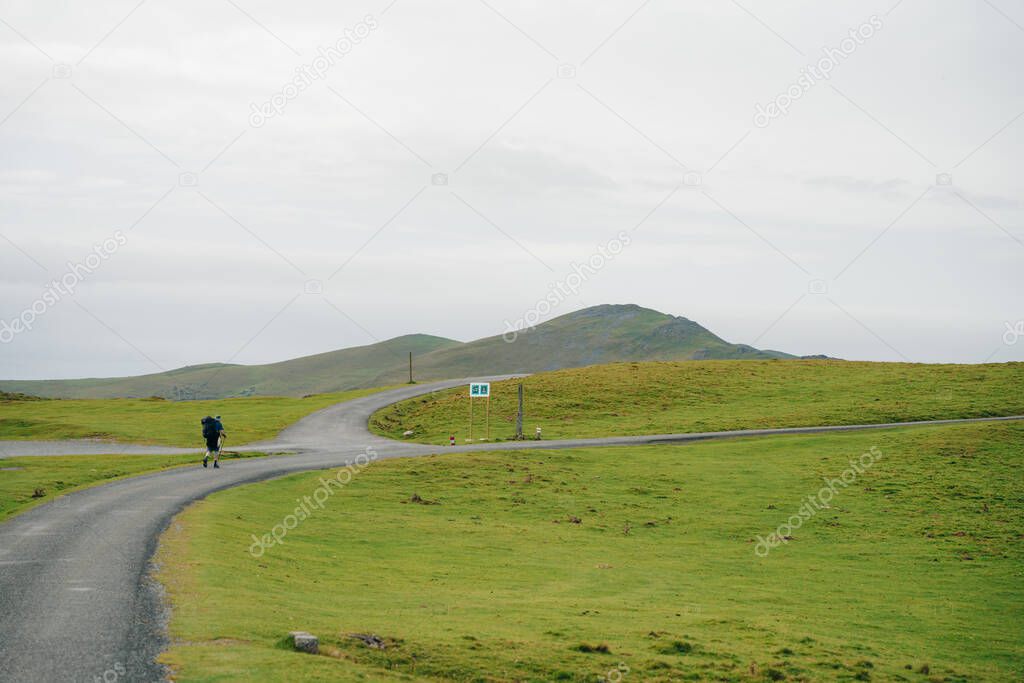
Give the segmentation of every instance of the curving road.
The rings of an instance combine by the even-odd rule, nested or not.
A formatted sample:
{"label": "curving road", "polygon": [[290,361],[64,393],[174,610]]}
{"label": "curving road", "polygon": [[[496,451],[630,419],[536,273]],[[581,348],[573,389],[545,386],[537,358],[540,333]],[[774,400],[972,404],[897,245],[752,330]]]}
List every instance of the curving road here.
{"label": "curving road", "polygon": [[[91,681],[95,680],[156,681],[166,676],[154,659],[166,645],[165,616],[158,586],[149,578],[151,558],[159,537],[174,515],[187,505],[218,490],[300,471],[343,466],[372,446],[380,458],[404,457],[446,452],[672,443],[732,437],[872,429],[913,424],[941,424],[993,420],[1018,420],[1024,416],[875,425],[821,427],[547,441],[488,443],[450,448],[392,441],[371,434],[366,427],[370,414],[386,405],[431,391],[466,384],[470,380],[453,380],[400,388],[339,404],[307,417],[269,442],[248,445],[248,450],[295,451],[297,456],[230,460],[220,469],[180,468],[134,477],[71,494],[0,524],[0,679],[7,681]],[[506,377],[479,378],[496,381]]]}

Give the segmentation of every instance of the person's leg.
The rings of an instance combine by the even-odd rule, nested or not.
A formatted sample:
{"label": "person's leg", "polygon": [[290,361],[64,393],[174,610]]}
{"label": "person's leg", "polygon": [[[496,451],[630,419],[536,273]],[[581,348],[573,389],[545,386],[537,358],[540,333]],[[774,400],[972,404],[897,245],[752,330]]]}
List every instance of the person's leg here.
{"label": "person's leg", "polygon": [[211,451],[207,450],[204,456],[202,461],[203,465],[204,468],[208,466],[208,460],[210,456],[210,452]]}
{"label": "person's leg", "polygon": [[220,449],[218,444],[218,448],[214,451],[214,468],[219,468],[219,461]]}

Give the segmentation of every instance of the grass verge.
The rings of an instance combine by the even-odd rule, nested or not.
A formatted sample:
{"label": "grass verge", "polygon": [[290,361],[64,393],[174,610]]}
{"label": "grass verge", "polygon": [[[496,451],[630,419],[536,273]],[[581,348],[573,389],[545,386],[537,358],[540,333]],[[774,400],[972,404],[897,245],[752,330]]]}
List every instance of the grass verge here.
{"label": "grass verge", "polygon": [[[49,502],[69,492],[130,476],[186,465],[198,465],[200,454],[198,450],[194,455],[88,455],[16,457],[0,459],[0,522],[38,505]],[[221,460],[264,456],[260,453],[239,454],[226,452],[221,455]]]}
{"label": "grass verge", "polygon": [[0,440],[53,440],[87,438],[110,439],[131,443],[186,447],[202,445],[200,419],[207,415],[222,415],[232,444],[244,444],[273,438],[282,430],[307,415],[332,405],[382,391],[383,387],[328,394],[319,394],[304,398],[274,397],[237,398],[220,400],[173,402],[160,399],[32,399],[0,400]]}
{"label": "grass verge", "polygon": [[[265,534],[318,486],[319,472],[218,492],[181,513],[160,543],[160,577],[172,602],[171,648],[164,656],[177,681],[408,680],[529,681],[619,679],[611,672],[627,670],[624,681],[747,680],[1014,681],[1024,677],[1024,476],[1024,425],[1007,423],[890,429],[877,432],[777,437],[668,446],[449,455],[374,463],[258,559],[248,553],[253,534]],[[768,535],[857,457],[873,447],[884,455],[765,558],[755,556],[756,537]],[[285,641],[289,630],[307,630],[321,637],[321,657],[292,652]],[[351,634],[379,635],[386,648],[370,648]]]}
{"label": "grass verge", "polygon": [[[491,439],[502,440],[514,437],[518,382],[523,381],[526,396],[524,430],[529,439],[538,425],[547,439],[695,432],[759,428],[890,422],[1024,414],[1024,395],[1018,390],[1024,381],[1024,363],[976,365],[935,365],[830,361],[745,361],[618,363],[537,374],[527,378],[493,384],[490,409]],[[373,432],[399,440],[412,430],[411,440],[433,444],[446,444],[453,433],[460,444],[469,437],[470,410],[467,386],[401,402],[376,412],[369,423]],[[477,398],[474,407],[474,438],[485,436],[485,402]]]}

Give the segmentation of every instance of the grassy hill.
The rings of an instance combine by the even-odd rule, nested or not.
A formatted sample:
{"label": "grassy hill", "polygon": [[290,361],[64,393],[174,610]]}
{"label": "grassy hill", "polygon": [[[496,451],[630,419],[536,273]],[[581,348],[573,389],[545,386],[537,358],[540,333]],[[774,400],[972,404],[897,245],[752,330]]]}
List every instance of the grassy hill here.
{"label": "grassy hill", "polygon": [[[808,360],[729,362],[725,361],[618,363],[538,374],[524,379],[525,407],[524,432],[531,437],[536,426],[541,426],[544,438],[570,438],[903,421],[1024,414],[1024,397],[1018,389],[1024,384],[1024,363],[973,365],[937,365]],[[461,444],[469,431],[469,398],[464,387],[404,401],[377,412],[370,421],[371,430],[396,439],[409,429],[414,432],[413,440],[445,445],[453,433]],[[508,439],[514,435],[518,380],[493,383],[490,410],[491,438]],[[474,418],[474,437],[484,436],[484,406],[478,398]]]}
{"label": "grassy hill", "polygon": [[[419,374],[436,378],[460,377],[477,374],[531,373],[620,361],[794,358],[789,354],[773,351],[762,351],[746,345],[730,344],[691,320],[632,305],[600,305],[565,315],[518,334],[511,342],[501,335],[486,338],[464,345],[442,349],[419,359],[417,366]],[[380,379],[393,383],[401,377],[391,372],[380,375]]]}
{"label": "grassy hill", "polygon": [[[136,398],[159,397],[175,400],[210,399],[253,396],[297,396],[336,392],[382,385],[375,380],[383,368],[407,368],[407,355],[410,351],[417,356],[452,346],[460,346],[460,342],[435,336],[416,334],[396,338],[375,344],[339,350],[272,364],[248,366],[243,365],[209,364],[185,367],[167,372],[134,377],[72,380],[0,381],[0,387],[5,391],[26,393],[38,396],[68,398]],[[397,380],[407,382],[407,374]]]}
{"label": "grassy hill", "polygon": [[162,397],[177,400],[263,395],[296,396],[407,382],[407,353],[414,353],[416,380],[429,380],[485,374],[535,372],[618,361],[794,358],[787,354],[726,342],[695,322],[633,305],[600,305],[562,316],[516,335],[511,343],[500,335],[466,343],[424,334],[408,335],[372,345],[357,347],[266,365],[251,366],[214,364],[186,367],[168,372],[128,378],[37,381],[0,381],[0,390],[61,398]]}

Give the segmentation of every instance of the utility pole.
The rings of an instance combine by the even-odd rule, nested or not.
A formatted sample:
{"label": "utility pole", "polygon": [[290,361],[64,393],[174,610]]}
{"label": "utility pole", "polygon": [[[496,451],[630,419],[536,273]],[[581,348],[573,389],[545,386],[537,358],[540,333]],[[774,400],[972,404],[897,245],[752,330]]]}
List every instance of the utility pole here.
{"label": "utility pole", "polygon": [[409,384],[414,384],[413,377],[413,366],[412,353],[410,350],[409,355]]}
{"label": "utility pole", "polygon": [[518,410],[516,424],[515,440],[524,440],[523,429],[523,418],[524,414],[523,403],[524,393],[523,384],[519,382],[518,389]]}

